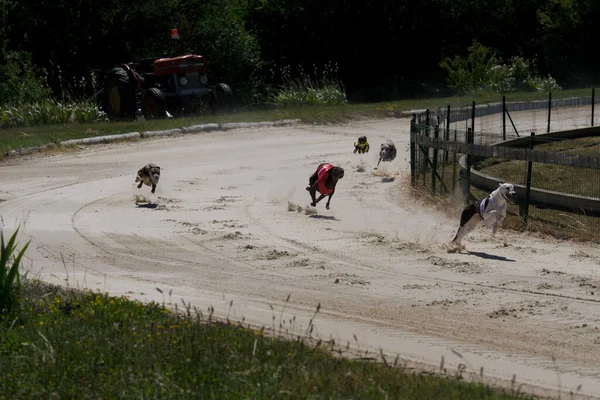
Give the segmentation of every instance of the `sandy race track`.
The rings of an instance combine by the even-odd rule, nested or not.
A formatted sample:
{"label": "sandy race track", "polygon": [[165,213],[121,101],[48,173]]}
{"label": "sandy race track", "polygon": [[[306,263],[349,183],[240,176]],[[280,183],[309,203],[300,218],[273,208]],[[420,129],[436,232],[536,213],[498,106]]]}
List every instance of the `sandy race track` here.
{"label": "sandy race track", "polygon": [[[218,315],[260,324],[303,332],[318,303],[322,304],[312,334],[367,350],[380,351],[436,370],[442,361],[451,374],[459,367],[488,379],[516,379],[515,388],[524,383],[522,390],[555,395],[574,392],[600,398],[600,251],[594,247],[500,230],[496,239],[483,227],[465,241],[470,254],[447,254],[441,246],[454,235],[458,217],[420,205],[407,194],[409,119],[396,119],[339,126],[298,126],[222,132],[91,147],[73,153],[6,161],[0,168],[0,213],[9,232],[21,221],[25,227],[21,243],[31,238],[29,268],[48,281],[77,285],[141,299],[163,301],[157,287],[165,291],[165,300],[181,304],[181,298],[205,311],[212,305]],[[297,210],[310,204],[305,188],[310,174],[324,160],[342,166],[347,172],[331,202],[331,210],[325,210],[325,199],[318,206],[316,215]],[[149,188],[134,188],[135,171],[150,161],[161,166],[163,172],[155,197],[157,208],[137,207],[135,193],[149,194]],[[387,137],[397,142],[398,159],[374,172],[379,143]],[[366,156],[352,154],[354,140],[366,133],[373,149]]]}

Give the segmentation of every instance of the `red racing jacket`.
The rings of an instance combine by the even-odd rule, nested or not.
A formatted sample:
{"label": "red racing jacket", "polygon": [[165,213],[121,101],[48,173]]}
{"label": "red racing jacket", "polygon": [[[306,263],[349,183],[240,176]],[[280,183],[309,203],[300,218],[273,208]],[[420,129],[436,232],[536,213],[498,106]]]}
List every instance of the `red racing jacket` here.
{"label": "red racing jacket", "polygon": [[325,185],[325,179],[327,176],[328,171],[333,168],[333,165],[327,163],[327,164],[322,165],[320,169],[317,172],[317,182],[318,186],[317,187],[319,192],[324,195],[328,195],[332,193],[334,189],[328,189]]}

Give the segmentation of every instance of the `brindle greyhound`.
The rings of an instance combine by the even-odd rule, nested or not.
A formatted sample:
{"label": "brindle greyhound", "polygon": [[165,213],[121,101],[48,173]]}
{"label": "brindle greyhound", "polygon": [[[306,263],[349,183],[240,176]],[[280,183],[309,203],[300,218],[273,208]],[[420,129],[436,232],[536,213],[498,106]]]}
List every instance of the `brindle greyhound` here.
{"label": "brindle greyhound", "polygon": [[[336,167],[328,163],[323,163],[318,166],[316,171],[313,173],[309,179],[309,184],[305,189],[310,192],[310,194],[312,201],[311,206],[315,207],[325,196],[329,196],[326,205],[326,209],[329,209],[332,196],[335,192],[337,181],[344,177],[344,169],[340,167]],[[316,199],[316,192],[319,191],[320,195],[318,199]]]}
{"label": "brindle greyhound", "polygon": [[139,190],[142,186],[144,184],[152,187],[151,193],[155,194],[156,187],[159,181],[160,175],[160,168],[158,165],[150,163],[145,166],[138,171],[136,177],[135,182],[140,182],[137,187]]}
{"label": "brindle greyhound", "polygon": [[377,169],[382,161],[385,162],[391,162],[396,158],[397,152],[394,142],[389,139],[382,143],[379,155],[379,160],[375,169]]}

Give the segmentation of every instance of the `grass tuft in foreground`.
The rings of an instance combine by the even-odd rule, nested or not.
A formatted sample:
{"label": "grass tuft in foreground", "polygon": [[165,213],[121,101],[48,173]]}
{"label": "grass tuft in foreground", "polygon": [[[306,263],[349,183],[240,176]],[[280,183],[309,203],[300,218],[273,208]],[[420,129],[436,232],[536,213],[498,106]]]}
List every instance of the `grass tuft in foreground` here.
{"label": "grass tuft in foreground", "polygon": [[19,269],[20,264],[29,244],[29,242],[18,252],[16,242],[19,229],[18,227],[9,240],[5,243],[4,232],[0,228],[0,317],[5,314],[11,313],[17,307],[21,289]]}
{"label": "grass tuft in foreground", "polygon": [[480,399],[513,399],[518,398],[478,384],[468,384],[452,379],[420,375],[376,363],[335,357],[325,348],[299,340],[288,341],[270,338],[261,331],[233,323],[215,322],[197,312],[190,311],[188,316],[178,316],[155,303],[147,305],[121,297],[117,298],[98,292],[76,292],[29,281],[25,286],[21,313],[0,320],[0,398],[225,398],[331,398]]}

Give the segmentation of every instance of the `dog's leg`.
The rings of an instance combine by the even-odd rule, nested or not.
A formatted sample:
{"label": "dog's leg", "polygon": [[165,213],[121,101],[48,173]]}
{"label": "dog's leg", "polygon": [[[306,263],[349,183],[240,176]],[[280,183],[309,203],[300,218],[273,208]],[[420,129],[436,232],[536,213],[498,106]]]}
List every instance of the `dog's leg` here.
{"label": "dog's leg", "polygon": [[307,191],[310,191],[311,189],[316,183],[318,179],[318,177],[317,172],[316,172],[312,174],[309,179],[309,184],[306,188]]}
{"label": "dog's leg", "polygon": [[378,168],[380,163],[381,163],[382,159],[382,158],[380,155],[378,163],[376,168]]}
{"label": "dog's leg", "polygon": [[316,200],[314,205],[316,206],[316,204],[318,204],[324,197],[325,199],[325,195],[321,194],[317,200]]}
{"label": "dog's leg", "polygon": [[331,199],[333,196],[335,192],[335,187],[329,196],[328,199],[328,200],[326,204],[326,209],[328,210],[330,209],[330,205]]}
{"label": "dog's leg", "polygon": [[138,189],[140,189],[143,185],[144,182],[140,180],[140,182],[137,186]]}
{"label": "dog's leg", "polygon": [[312,201],[311,206],[315,207],[317,202],[316,199],[316,185],[318,184],[314,183],[309,189],[310,194],[311,198]]}
{"label": "dog's leg", "polygon": [[499,225],[498,221],[495,221],[493,224],[492,229],[493,227],[492,236],[493,237],[495,236]]}
{"label": "dog's leg", "polygon": [[454,240],[451,243],[452,246],[459,251],[463,250],[465,248],[462,241],[470,232],[474,230],[478,223],[477,216],[475,216],[463,226],[461,226],[458,230]]}
{"label": "dog's leg", "polygon": [[151,193],[154,194],[156,189],[156,184],[152,184],[152,188]]}
{"label": "dog's leg", "polygon": [[460,222],[459,227],[454,238],[450,244],[452,248],[458,248],[459,250],[463,247],[461,241],[473,228],[474,222],[478,216],[477,209],[477,205],[471,204],[463,209]]}
{"label": "dog's leg", "polygon": [[461,249],[461,241],[465,234],[464,232],[464,228],[463,226],[459,226],[456,233],[454,238],[447,247],[448,252],[453,252],[460,251]]}

